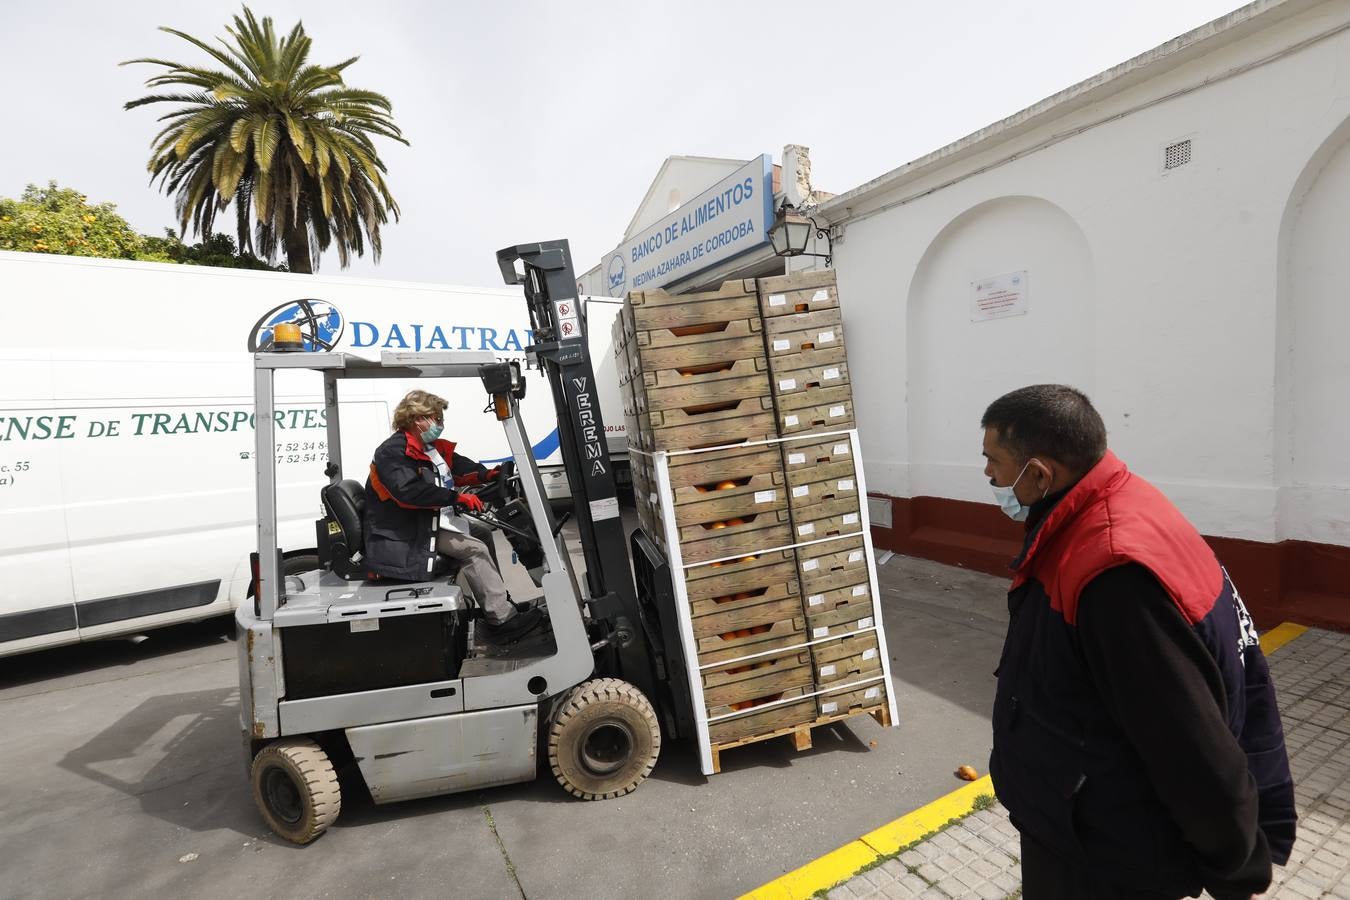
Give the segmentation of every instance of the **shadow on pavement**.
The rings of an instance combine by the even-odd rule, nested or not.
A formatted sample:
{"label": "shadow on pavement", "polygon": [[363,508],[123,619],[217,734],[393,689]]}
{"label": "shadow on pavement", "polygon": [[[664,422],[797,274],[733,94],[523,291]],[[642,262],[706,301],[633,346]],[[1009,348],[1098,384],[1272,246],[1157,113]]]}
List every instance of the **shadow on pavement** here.
{"label": "shadow on pavement", "polygon": [[226,615],[195,622],[147,631],[143,641],[130,636],[104,639],[22,654],[0,659],[0,688],[11,688],[117,666],[131,666],[160,657],[167,657],[189,650],[235,640],[233,616]]}

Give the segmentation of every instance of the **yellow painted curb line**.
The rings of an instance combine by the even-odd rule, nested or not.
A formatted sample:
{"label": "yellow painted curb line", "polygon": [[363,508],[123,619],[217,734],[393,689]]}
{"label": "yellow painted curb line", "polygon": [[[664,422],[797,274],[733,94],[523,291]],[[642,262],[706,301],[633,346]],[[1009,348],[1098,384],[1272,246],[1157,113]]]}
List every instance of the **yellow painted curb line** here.
{"label": "yellow painted curb line", "polygon": [[800,900],[849,878],[862,868],[882,856],[891,854],[945,824],[951,819],[971,812],[976,795],[993,793],[991,780],[985,776],[885,825],[742,896],[739,900]]}
{"label": "yellow painted curb line", "polygon": [[1264,654],[1270,654],[1307,632],[1310,628],[1295,623],[1285,622],[1270,630],[1260,637],[1260,645]]}
{"label": "yellow painted curb line", "polygon": [[[739,900],[802,900],[851,877],[862,868],[882,856],[890,855],[955,818],[971,811],[976,795],[993,793],[991,779],[985,776],[818,858],[743,895]],[[1308,627],[1286,621],[1262,635],[1260,641],[1263,653],[1270,654],[1307,632]]]}

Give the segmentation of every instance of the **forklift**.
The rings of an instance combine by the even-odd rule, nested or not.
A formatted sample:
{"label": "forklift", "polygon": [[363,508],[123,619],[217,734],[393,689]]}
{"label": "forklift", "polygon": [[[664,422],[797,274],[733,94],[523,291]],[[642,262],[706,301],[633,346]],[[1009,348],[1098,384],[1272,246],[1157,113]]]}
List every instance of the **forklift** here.
{"label": "forklift", "polygon": [[[257,553],[251,554],[253,600],[237,609],[241,721],[255,803],[274,833],[296,844],[310,843],[335,822],[343,801],[338,771],[355,772],[378,804],[534,780],[541,755],[558,783],[577,799],[598,800],[629,794],[652,772],[663,742],[694,733],[689,674],[680,641],[669,565],[656,545],[640,531],[634,533],[630,561],[568,244],[563,240],[505,248],[496,255],[505,281],[523,286],[535,342],[525,349],[551,389],[584,564],[584,579],[574,570],[561,529],[567,516],[555,516],[544,490],[518,406],[528,384],[517,362],[500,362],[489,352],[383,352],[377,361],[342,352],[315,352],[281,328],[255,355]],[[482,519],[501,531],[543,595],[544,628],[504,649],[479,636],[480,613],[449,567],[412,584],[371,577],[362,564],[364,487],[347,472],[365,473],[368,460],[343,461],[338,391],[344,380],[370,378],[479,378],[513,456],[479,494],[491,511]],[[308,370],[323,376],[328,458],[316,530],[320,568],[294,573],[277,541],[274,376],[281,370]]]}

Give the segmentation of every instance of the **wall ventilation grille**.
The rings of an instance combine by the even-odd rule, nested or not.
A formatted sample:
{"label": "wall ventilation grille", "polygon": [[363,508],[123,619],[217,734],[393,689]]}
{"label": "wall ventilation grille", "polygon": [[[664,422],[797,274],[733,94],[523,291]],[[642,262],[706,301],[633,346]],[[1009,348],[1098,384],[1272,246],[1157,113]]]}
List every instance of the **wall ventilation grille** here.
{"label": "wall ventilation grille", "polygon": [[1166,146],[1163,153],[1163,170],[1168,171],[1176,169],[1191,162],[1192,156],[1192,142],[1190,138]]}

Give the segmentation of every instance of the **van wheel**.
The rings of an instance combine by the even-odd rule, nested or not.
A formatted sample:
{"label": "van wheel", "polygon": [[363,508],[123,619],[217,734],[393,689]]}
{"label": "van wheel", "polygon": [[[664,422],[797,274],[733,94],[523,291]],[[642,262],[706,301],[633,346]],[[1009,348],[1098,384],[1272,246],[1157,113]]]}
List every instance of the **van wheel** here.
{"label": "van wheel", "polygon": [[553,774],[560,784],[574,796],[586,800],[609,799],[630,793],[651,773],[659,754],[661,743],[660,727],[651,703],[634,685],[616,678],[601,678],[585,682],[573,688],[561,697],[552,715],[548,735],[548,757]]}
{"label": "van wheel", "polygon": [[340,788],[335,771],[326,753],[311,738],[279,740],[266,745],[254,758],[251,768],[251,779],[255,803],[267,824],[279,836],[290,842],[301,845],[310,843],[324,832],[338,816],[341,804]]}

